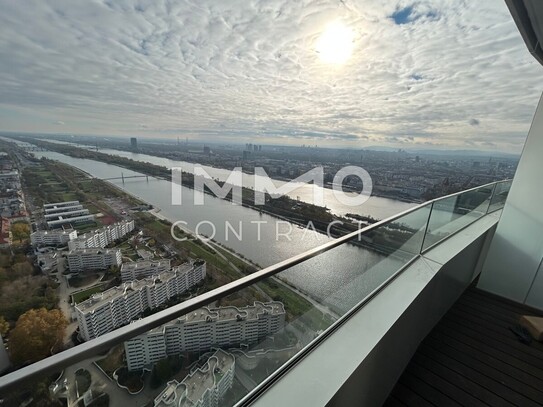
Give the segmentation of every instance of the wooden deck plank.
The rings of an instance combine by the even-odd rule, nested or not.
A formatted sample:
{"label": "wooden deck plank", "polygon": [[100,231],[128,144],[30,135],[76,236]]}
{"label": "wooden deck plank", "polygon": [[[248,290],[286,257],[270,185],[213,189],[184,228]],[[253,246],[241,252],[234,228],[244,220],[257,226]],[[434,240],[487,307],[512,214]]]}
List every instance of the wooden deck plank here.
{"label": "wooden deck plank", "polygon": [[505,400],[476,382],[461,375],[447,366],[440,363],[427,357],[421,353],[417,353],[414,357],[412,361],[413,364],[423,366],[438,376],[448,381],[452,384],[482,401],[482,406],[484,404],[495,407],[513,407],[514,404]]}
{"label": "wooden deck plank", "polygon": [[543,370],[543,353],[537,349],[526,345],[518,341],[511,332],[511,336],[503,335],[495,335],[485,327],[472,321],[455,316],[447,315],[443,319],[443,326],[449,327],[465,334],[481,342],[511,354],[520,359]]}
{"label": "wooden deck plank", "polygon": [[460,404],[432,386],[425,381],[420,379],[414,375],[405,375],[398,381],[427,400],[431,400],[432,403],[440,407],[461,407],[461,404]]}
{"label": "wooden deck plank", "polygon": [[509,370],[505,372],[501,369],[496,360],[488,361],[483,361],[478,357],[476,358],[466,352],[464,348],[460,351],[443,342],[430,339],[426,341],[427,345],[433,349],[445,355],[452,355],[453,359],[500,383],[504,386],[538,403],[543,406],[543,393],[533,386],[522,381],[518,374],[516,377],[513,373],[520,373],[508,364]]}
{"label": "wooden deck plank", "polygon": [[412,376],[416,377],[430,384],[438,390],[449,397],[455,399],[459,405],[469,407],[478,407],[489,406],[474,395],[456,386],[452,382],[441,377],[432,371],[416,363],[412,363],[406,371]]}
{"label": "wooden deck plank", "polygon": [[512,390],[508,386],[504,386],[501,382],[482,373],[477,369],[472,366],[476,364],[472,360],[469,366],[457,360],[453,357],[429,346],[424,346],[420,348],[420,352],[426,356],[442,364],[446,365],[459,374],[470,380],[474,381],[500,397],[516,405],[526,407],[541,407],[541,405],[533,401],[529,398]]}
{"label": "wooden deck plank", "polygon": [[[473,339],[457,331],[449,329],[443,326],[439,326],[431,335],[441,335],[441,340],[451,345],[468,353],[474,357],[478,357],[485,358],[485,355],[489,356],[502,363],[505,363],[523,372],[523,377],[526,377],[527,382],[538,384],[542,384],[538,387],[543,389],[543,379],[541,376],[541,371],[542,370],[515,357],[510,354],[490,346],[482,346],[482,342]],[[461,347],[460,343],[472,349],[468,349]]]}
{"label": "wooden deck plank", "polygon": [[391,394],[391,400],[386,403],[395,402],[395,406],[428,405],[458,405],[472,407],[480,406],[503,407],[519,406],[534,407],[543,405],[543,344],[534,342],[528,345],[521,343],[509,329],[517,324],[521,315],[542,315],[536,310],[470,287],[447,313],[422,343]]}
{"label": "wooden deck plank", "polygon": [[401,383],[397,383],[395,387],[392,392],[392,395],[399,399],[404,404],[408,407],[435,407],[435,405],[431,403]]}

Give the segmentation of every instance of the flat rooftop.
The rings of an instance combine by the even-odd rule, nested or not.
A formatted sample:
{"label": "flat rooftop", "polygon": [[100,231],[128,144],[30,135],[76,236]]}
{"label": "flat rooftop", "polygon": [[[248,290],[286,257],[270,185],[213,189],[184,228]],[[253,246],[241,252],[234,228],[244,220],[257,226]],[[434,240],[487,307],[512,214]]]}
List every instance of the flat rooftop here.
{"label": "flat rooftop", "polygon": [[228,306],[217,308],[210,308],[204,307],[196,310],[161,326],[149,331],[151,333],[162,332],[166,326],[174,325],[177,323],[184,323],[188,324],[205,322],[209,318],[215,321],[224,321],[235,320],[239,316],[244,319],[257,319],[259,315],[267,312],[273,315],[280,315],[285,313],[284,306],[281,302],[274,301],[265,303],[255,302],[254,305],[250,305],[242,308],[232,306]]}
{"label": "flat rooftop", "polygon": [[133,270],[141,268],[145,268],[165,266],[169,268],[171,263],[171,259],[164,259],[160,260],[145,260],[127,263],[123,263],[121,267],[121,271],[126,270]]}
{"label": "flat rooftop", "polygon": [[[146,286],[151,286],[157,283],[165,282],[176,276],[176,272],[187,270],[186,268],[177,267],[171,270],[165,271],[143,279],[125,283],[107,290],[101,293],[94,294],[88,299],[76,305],[79,310],[83,312],[92,312],[104,304],[119,296],[123,295],[130,290],[137,291]],[[69,252],[102,251],[108,251],[105,249],[77,249]],[[189,264],[188,269],[192,267]]]}
{"label": "flat rooftop", "polygon": [[70,228],[68,229],[60,229],[42,230],[38,230],[34,232],[31,233],[31,235],[58,235],[69,234],[75,231],[75,229]]}
{"label": "flat rooftop", "polygon": [[48,203],[43,205],[44,209],[47,209],[59,207],[63,207],[70,206],[78,205],[81,203],[78,201],[68,201],[64,202]]}
{"label": "flat rooftop", "polygon": [[181,383],[174,380],[168,383],[166,387],[155,399],[155,407],[164,407],[168,406],[185,407],[192,407],[201,399],[206,391],[213,388],[219,380],[219,376],[223,375],[234,365],[235,361],[234,356],[222,350],[217,350],[202,367],[197,369],[185,377]]}
{"label": "flat rooftop", "polygon": [[522,343],[510,329],[518,324],[521,315],[543,315],[538,311],[471,287],[470,287],[447,313],[421,344],[384,405],[391,406],[537,406],[543,405],[543,343],[533,341],[529,344]]}

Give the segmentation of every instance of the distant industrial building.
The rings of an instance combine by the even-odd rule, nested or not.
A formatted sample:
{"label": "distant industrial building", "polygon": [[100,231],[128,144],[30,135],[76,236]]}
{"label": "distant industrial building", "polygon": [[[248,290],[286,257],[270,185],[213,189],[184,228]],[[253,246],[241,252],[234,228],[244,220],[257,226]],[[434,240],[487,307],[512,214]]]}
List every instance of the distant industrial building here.
{"label": "distant industrial building", "polygon": [[79,201],[67,201],[69,202],[64,202],[45,204],[43,208],[44,210],[44,218],[49,228],[52,229],[68,224],[79,224],[92,222],[95,220],[95,216],[90,214],[88,209],[83,208]]}
{"label": "distant industrial building", "polygon": [[103,248],[128,234],[134,230],[135,225],[133,220],[124,220],[84,234],[72,239],[67,243],[70,250],[93,248]]}
{"label": "distant industrial building", "polygon": [[195,370],[185,377],[181,383],[174,380],[168,382],[165,388],[154,400],[154,407],[218,407],[221,400],[227,391],[232,387],[235,369],[235,357],[227,352],[219,349],[212,355],[204,365]]}
{"label": "distant industrial building", "polygon": [[68,267],[71,272],[79,272],[87,270],[103,270],[107,269],[111,266],[120,266],[122,261],[121,251],[118,249],[109,249],[91,248],[89,249],[78,249],[69,251],[67,255]]}
{"label": "distant industrial building", "polygon": [[31,233],[30,237],[32,246],[59,246],[66,245],[70,241],[77,238],[77,232],[73,229],[54,229],[52,230],[41,230]]}
{"label": "distant industrial building", "polygon": [[131,140],[130,141],[132,150],[137,150],[138,148],[137,142],[137,138],[133,137],[129,139]]}
{"label": "distant industrial building", "polygon": [[128,323],[138,317],[144,310],[156,308],[175,296],[183,293],[204,279],[206,274],[206,262],[198,261],[191,264],[184,264],[171,270],[143,279],[124,284],[93,295],[87,300],[75,305],[80,335],[85,340],[89,340],[109,332]]}
{"label": "distant industrial building", "polygon": [[159,261],[147,260],[128,263],[123,263],[121,267],[121,279],[123,283],[152,276],[153,275],[157,275],[163,272],[171,269],[171,261],[168,259],[164,259]]}
{"label": "distant industrial building", "polygon": [[154,363],[168,356],[188,352],[206,351],[214,347],[237,346],[241,344],[254,344],[268,335],[274,334],[284,327],[285,317],[284,305],[280,302],[273,302],[264,303],[256,302],[251,306],[240,308],[230,306],[215,308],[201,308],[162,326],[125,342],[124,346],[128,370],[139,370],[150,367]]}

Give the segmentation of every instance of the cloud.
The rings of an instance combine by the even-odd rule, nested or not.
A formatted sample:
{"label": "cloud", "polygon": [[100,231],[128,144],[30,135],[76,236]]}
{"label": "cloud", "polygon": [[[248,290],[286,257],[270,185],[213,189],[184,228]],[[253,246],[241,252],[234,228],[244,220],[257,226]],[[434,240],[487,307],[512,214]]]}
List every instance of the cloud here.
{"label": "cloud", "polygon": [[65,125],[65,122],[60,120],[58,120],[54,122],[54,124],[59,125]]}
{"label": "cloud", "polygon": [[[285,136],[287,141],[314,139],[321,144],[358,146],[366,140],[391,144],[409,142],[445,146],[462,146],[474,138],[495,143],[497,149],[521,148],[543,86],[540,67],[527,51],[505,5],[499,2],[469,2],[453,0],[438,0],[365,2],[348,0],[342,2],[271,0],[248,0],[235,3],[206,0],[195,2],[165,1],[146,2],[133,0],[77,2],[66,0],[30,0],[23,2],[0,0],[0,119],[4,130],[58,132],[57,117],[65,119],[63,131],[74,133],[153,135],[175,137],[182,135],[211,139],[245,140],[254,137],[269,141]],[[324,65],[314,47],[327,23],[339,20],[354,32],[353,55],[344,66]]]}

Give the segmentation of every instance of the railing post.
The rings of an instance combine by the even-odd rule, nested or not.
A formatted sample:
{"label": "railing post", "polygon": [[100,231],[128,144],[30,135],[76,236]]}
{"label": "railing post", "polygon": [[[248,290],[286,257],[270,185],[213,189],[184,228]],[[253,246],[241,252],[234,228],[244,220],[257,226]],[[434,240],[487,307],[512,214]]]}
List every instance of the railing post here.
{"label": "railing post", "polygon": [[422,253],[424,249],[424,245],[426,238],[427,233],[429,228],[429,225],[431,217],[433,210],[434,202],[432,202],[430,206],[430,209],[428,217],[424,231],[423,237],[421,243],[419,254],[423,254]]}
{"label": "railing post", "polygon": [[489,204],[487,208],[486,214],[489,214],[493,199],[496,192],[497,186],[499,182],[495,182],[493,186],[491,196],[490,194]]}

